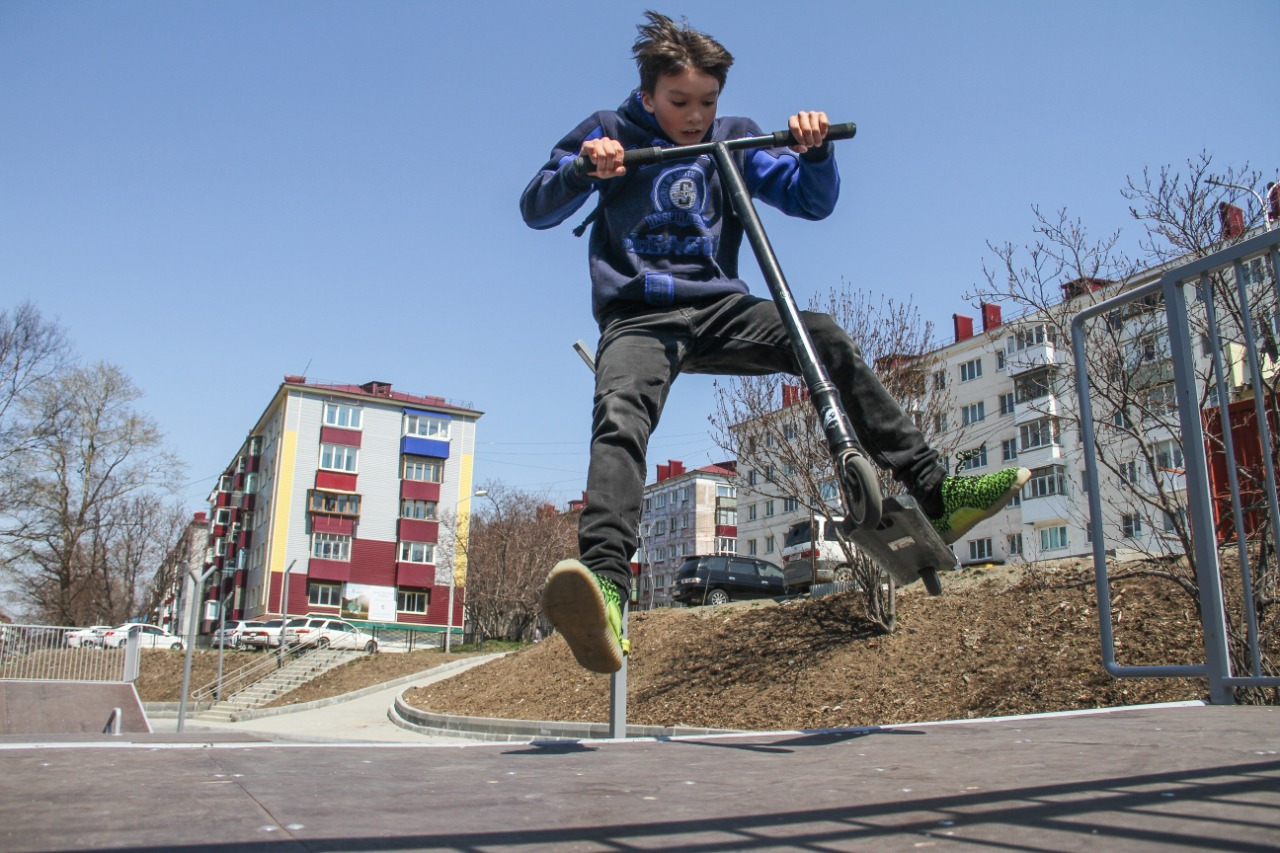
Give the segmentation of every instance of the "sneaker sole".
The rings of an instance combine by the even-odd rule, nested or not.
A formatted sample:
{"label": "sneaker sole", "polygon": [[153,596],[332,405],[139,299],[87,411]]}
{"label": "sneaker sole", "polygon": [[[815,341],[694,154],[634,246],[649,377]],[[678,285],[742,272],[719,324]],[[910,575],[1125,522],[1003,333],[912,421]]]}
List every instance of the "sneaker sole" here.
{"label": "sneaker sole", "polygon": [[985,510],[959,510],[952,514],[949,520],[952,530],[942,537],[946,545],[952,545],[980,522],[993,516],[1004,509],[1030,478],[1031,474],[1030,470],[1026,468],[1020,468],[1017,478],[1001,499],[997,500],[992,506]]}
{"label": "sneaker sole", "polygon": [[565,639],[579,664],[592,672],[607,674],[618,671],[623,665],[622,650],[615,638],[607,620],[604,600],[594,577],[588,569],[576,560],[566,560],[556,565],[549,574],[542,595],[542,609],[548,619]]}

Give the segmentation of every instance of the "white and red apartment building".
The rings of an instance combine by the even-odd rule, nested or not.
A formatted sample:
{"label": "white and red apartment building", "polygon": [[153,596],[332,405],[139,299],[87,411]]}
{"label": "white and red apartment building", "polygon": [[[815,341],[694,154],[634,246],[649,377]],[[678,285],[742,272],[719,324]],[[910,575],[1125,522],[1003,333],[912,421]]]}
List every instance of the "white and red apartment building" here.
{"label": "white and red apartment building", "polygon": [[692,555],[735,554],[737,544],[736,467],[734,462],[723,462],[688,471],[680,460],[670,460],[665,464],[658,464],[656,482],[645,487],[640,530],[640,541],[635,563],[638,575],[633,584],[638,605],[643,609],[670,605],[674,576],[683,561]]}
{"label": "white and red apartment building", "polygon": [[[286,376],[211,493],[208,563],[218,568],[208,597],[223,600],[227,620],[275,615],[329,614],[369,624],[461,628],[466,551],[453,538],[465,540],[469,517],[476,422],[483,414],[466,404],[397,392],[386,382],[346,385],[310,381],[300,376]],[[457,524],[444,528],[442,520],[457,518]]]}

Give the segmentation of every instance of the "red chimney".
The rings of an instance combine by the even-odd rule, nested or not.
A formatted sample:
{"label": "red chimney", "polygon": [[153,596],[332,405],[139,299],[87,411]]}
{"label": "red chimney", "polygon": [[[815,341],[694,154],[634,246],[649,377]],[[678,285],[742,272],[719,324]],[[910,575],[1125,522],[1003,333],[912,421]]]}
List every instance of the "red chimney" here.
{"label": "red chimney", "polygon": [[1222,229],[1222,240],[1228,240],[1241,235],[1244,231],[1244,221],[1243,210],[1236,206],[1223,202],[1218,204],[1218,212]]}
{"label": "red chimney", "polygon": [[659,464],[657,467],[657,482],[660,483],[670,478],[670,466],[667,464]]}
{"label": "red chimney", "polygon": [[982,302],[980,305],[983,327],[983,332],[988,332],[1002,326],[1002,317],[1000,305]]}
{"label": "red chimney", "polygon": [[953,314],[953,320],[956,343],[969,339],[973,336],[973,318],[957,314]]}

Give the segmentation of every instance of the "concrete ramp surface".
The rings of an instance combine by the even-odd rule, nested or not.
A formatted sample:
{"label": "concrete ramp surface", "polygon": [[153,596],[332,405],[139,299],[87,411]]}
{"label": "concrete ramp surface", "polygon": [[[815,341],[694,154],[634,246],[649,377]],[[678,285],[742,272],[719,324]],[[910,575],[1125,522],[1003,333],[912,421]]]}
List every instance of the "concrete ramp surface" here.
{"label": "concrete ramp surface", "polygon": [[119,731],[123,733],[150,733],[151,729],[133,684],[114,682],[0,680],[0,735],[41,735],[102,733],[107,730],[116,708],[120,709]]}

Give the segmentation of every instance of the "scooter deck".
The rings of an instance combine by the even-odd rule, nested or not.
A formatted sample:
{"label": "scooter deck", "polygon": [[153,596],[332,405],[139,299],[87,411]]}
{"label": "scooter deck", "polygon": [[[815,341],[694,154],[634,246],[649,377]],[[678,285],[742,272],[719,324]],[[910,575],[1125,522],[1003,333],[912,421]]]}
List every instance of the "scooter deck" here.
{"label": "scooter deck", "polygon": [[922,580],[931,594],[936,595],[942,592],[938,572],[958,567],[958,562],[953,551],[943,541],[914,499],[906,495],[884,498],[881,521],[874,529],[855,528],[845,531],[849,538],[899,584],[904,586]]}

